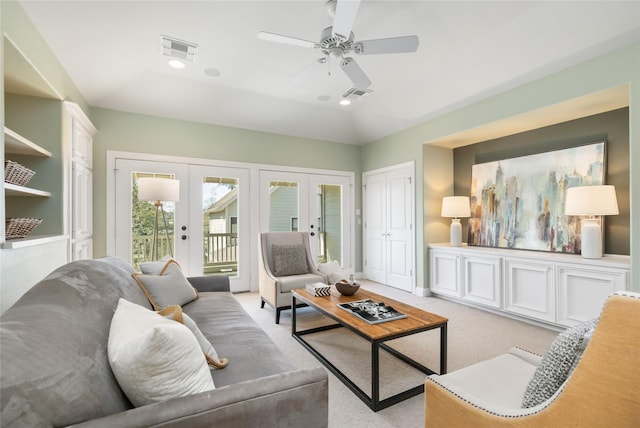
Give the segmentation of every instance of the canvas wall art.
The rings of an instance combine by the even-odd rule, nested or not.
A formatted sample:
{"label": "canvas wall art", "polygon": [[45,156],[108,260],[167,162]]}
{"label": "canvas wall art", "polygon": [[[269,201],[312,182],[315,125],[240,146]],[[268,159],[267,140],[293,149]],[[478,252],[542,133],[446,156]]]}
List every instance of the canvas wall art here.
{"label": "canvas wall art", "polygon": [[577,186],[604,184],[605,141],[592,144],[549,152],[473,165],[471,189],[471,216],[468,229],[468,245],[580,254],[580,217],[564,216],[566,188]]}

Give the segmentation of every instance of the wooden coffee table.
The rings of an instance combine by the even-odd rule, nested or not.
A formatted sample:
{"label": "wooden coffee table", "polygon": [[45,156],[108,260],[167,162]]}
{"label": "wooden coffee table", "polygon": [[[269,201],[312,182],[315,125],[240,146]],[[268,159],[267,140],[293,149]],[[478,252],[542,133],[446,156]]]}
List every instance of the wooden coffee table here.
{"label": "wooden coffee table", "polygon": [[[377,411],[424,392],[424,381],[417,386],[382,400],[379,394],[379,352],[381,348],[402,361],[428,375],[436,373],[435,372],[389,346],[384,342],[417,333],[440,328],[440,374],[446,374],[447,352],[447,325],[448,319],[440,316],[362,289],[352,296],[342,296],[333,290],[330,296],[315,297],[303,289],[292,290],[292,335],[354,393],[374,411]],[[368,395],[309,343],[302,336],[341,327],[345,327],[367,340],[371,343],[371,396]],[[406,318],[375,324],[370,324],[351,313],[339,307],[339,303],[350,302],[364,299],[370,299],[376,302],[382,302],[393,307],[396,311],[406,314]],[[303,302],[338,323],[330,325],[298,331],[296,325],[296,306]]]}

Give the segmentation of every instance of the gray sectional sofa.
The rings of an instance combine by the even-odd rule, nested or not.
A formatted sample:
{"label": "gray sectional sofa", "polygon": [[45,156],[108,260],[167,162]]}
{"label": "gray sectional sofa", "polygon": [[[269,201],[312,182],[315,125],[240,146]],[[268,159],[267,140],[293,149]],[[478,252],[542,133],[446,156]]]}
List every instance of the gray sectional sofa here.
{"label": "gray sectional sofa", "polygon": [[134,408],[119,386],[110,368],[107,353],[107,345],[111,319],[120,297],[151,309],[145,294],[131,277],[133,268],[116,257],[70,263],[54,271],[29,291],[0,317],[0,369],[1,405],[0,422],[3,427],[46,427],[71,425],[105,427],[185,426],[190,427],[326,427],[328,422],[328,376],[323,368],[296,369],[244,310],[229,290],[228,278],[221,276],[188,278],[199,293],[200,298],[183,306],[183,311],[193,319],[221,356],[229,359],[227,368],[211,371],[216,389],[206,392]]}

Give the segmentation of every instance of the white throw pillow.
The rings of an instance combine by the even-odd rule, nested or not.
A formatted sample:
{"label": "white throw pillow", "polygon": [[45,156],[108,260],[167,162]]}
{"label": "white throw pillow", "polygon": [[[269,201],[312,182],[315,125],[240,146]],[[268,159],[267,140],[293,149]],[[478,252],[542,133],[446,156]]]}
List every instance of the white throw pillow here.
{"label": "white throw pillow", "polygon": [[120,386],[135,407],[211,390],[215,388],[205,357],[197,340],[188,328],[181,324],[165,318],[152,311],[121,298],[112,319],[108,342],[108,357],[113,372]]}
{"label": "white throw pillow", "polygon": [[329,283],[333,284],[340,281],[342,279],[348,279],[352,273],[351,270],[342,269],[338,261],[334,260],[326,263],[320,263],[318,266],[318,270],[327,277]]}
{"label": "white throw pillow", "polygon": [[165,264],[159,275],[149,275],[136,273],[132,274],[133,277],[143,290],[155,310],[160,310],[168,306],[177,305],[181,306],[198,298],[198,293],[189,282],[184,275],[178,263],[174,260],[170,259]]}

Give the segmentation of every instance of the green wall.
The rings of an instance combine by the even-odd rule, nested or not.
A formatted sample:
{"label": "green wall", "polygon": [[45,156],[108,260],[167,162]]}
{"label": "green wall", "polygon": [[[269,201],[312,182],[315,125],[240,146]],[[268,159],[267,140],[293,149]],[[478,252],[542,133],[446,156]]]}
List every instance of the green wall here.
{"label": "green wall", "polygon": [[[412,160],[416,161],[416,170],[425,174],[425,180],[416,182],[416,201],[437,201],[423,183],[436,180],[439,187],[446,187],[447,180],[453,193],[454,174],[448,177],[430,177],[431,172],[425,166],[425,157],[429,156],[425,144],[443,137],[534,111],[583,96],[627,84],[629,91],[629,174],[630,236],[638,235],[639,224],[637,220],[640,210],[640,183],[640,156],[640,44],[637,43],[533,81],[483,100],[426,121],[409,129],[365,145],[362,154],[362,170],[366,171]],[[425,244],[442,241],[442,233],[426,234],[427,229],[437,230],[431,224],[438,221],[436,210],[416,203],[417,285],[426,287],[427,269]],[[632,272],[632,289],[640,291],[640,284],[633,283],[638,274],[632,266],[640,266],[640,239],[630,239],[630,249]]]}

